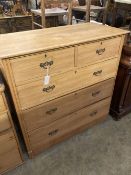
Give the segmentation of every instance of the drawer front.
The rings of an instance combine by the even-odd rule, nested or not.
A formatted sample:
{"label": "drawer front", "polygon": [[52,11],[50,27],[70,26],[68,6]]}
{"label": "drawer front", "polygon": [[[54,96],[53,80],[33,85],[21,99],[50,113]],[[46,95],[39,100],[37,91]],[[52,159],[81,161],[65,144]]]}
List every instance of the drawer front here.
{"label": "drawer front", "polygon": [[89,105],[101,100],[112,95],[112,92],[114,84],[114,79],[110,79],[105,81],[81,90],[75,92],[71,94],[65,96],[46,103],[37,107],[35,107],[32,109],[27,110],[23,111],[23,117],[24,121],[27,131],[31,131],[32,130],[43,126],[51,123],[56,120],[61,118],[69,114]]}
{"label": "drawer front", "polygon": [[118,67],[118,59],[116,58],[114,59],[113,59],[106,61],[96,64],[82,68],[77,70],[76,72],[76,76],[78,84],[80,84],[84,86],[88,86],[105,80],[113,77],[116,77],[116,75]]}
{"label": "drawer front", "polygon": [[51,80],[49,85],[47,86],[44,85],[43,80],[38,81],[30,83],[25,85],[19,86],[17,88],[19,98],[20,106],[22,110],[27,109],[31,107],[35,106],[42,103],[53,99],[60,96],[68,93],[69,92],[73,91],[74,88],[73,85],[77,86],[76,84],[77,82],[75,78],[75,72],[73,71],[69,71],[69,72],[54,76],[51,77]]}
{"label": "drawer front", "polygon": [[0,113],[0,132],[4,131],[10,128],[11,126],[11,122],[10,124],[9,118],[7,113]]}
{"label": "drawer front", "polygon": [[61,49],[53,51],[52,51],[45,53],[28,55],[24,57],[22,57],[15,59],[10,60],[14,77],[16,85],[24,84],[26,82],[40,79],[42,77],[47,73],[47,66],[49,69],[49,73],[52,74],[65,72],[68,70],[72,69],[74,66],[74,48],[72,47],[70,48]]}
{"label": "drawer front", "polygon": [[117,37],[119,38],[114,38],[93,43],[86,44],[78,46],[78,66],[82,66],[88,64],[86,65],[90,64],[94,64],[96,62],[101,62],[99,61],[110,59],[108,58],[118,57],[119,53],[119,49],[120,45],[121,37]]}
{"label": "drawer front", "polygon": [[12,131],[8,131],[8,132],[2,135],[0,135],[0,173],[4,173],[3,172],[8,170],[12,168],[14,168],[18,165],[22,163],[22,162],[19,151],[17,145],[14,135]]}
{"label": "drawer front", "polygon": [[12,130],[9,130],[9,131],[2,133],[0,133],[0,146],[1,144],[0,149],[0,158],[1,156],[1,155],[6,153],[7,151],[12,149],[16,147],[18,145],[16,143],[14,134]]}
{"label": "drawer front", "polygon": [[77,90],[94,84],[105,80],[116,76],[116,73],[118,65],[118,59],[113,59],[104,62],[87,67],[79,69],[76,71],[70,71],[66,73],[60,74],[62,75],[53,76],[51,77],[51,81],[49,85],[46,87],[43,85],[43,81],[42,80],[30,83],[26,85],[24,85],[17,87],[19,101],[20,103],[20,108],[23,110],[43,103],[66,94]]}
{"label": "drawer front", "polygon": [[[45,127],[43,127],[31,133],[29,133],[29,137],[32,150],[34,155],[46,148],[47,148],[56,143],[61,141],[70,136],[74,134],[74,132],[75,132],[81,128],[83,129],[85,128],[92,123],[93,123],[102,118],[105,118],[107,115],[109,110],[110,102],[111,98],[109,98],[94,104],[88,107],[82,109],[78,111],[59,120],[58,120],[51,124]],[[103,110],[100,109],[102,108]]]}
{"label": "drawer front", "polygon": [[0,93],[0,112],[2,112],[6,110],[5,103],[4,103],[2,95]]}

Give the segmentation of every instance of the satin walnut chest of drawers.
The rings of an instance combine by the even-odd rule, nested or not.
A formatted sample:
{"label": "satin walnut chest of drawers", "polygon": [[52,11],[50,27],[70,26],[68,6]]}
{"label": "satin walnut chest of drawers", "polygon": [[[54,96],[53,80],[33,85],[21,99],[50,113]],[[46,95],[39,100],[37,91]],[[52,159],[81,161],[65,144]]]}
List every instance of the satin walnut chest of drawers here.
{"label": "satin walnut chest of drawers", "polygon": [[[120,57],[125,35],[127,34],[127,31],[106,26],[93,24],[89,23],[90,24],[84,24],[60,27],[44,29],[35,31],[23,32],[14,34],[2,35],[0,45],[3,41],[7,47],[1,46],[3,47],[0,52],[1,61],[1,65],[3,69],[3,73],[9,85],[14,102],[18,117],[24,137],[29,155],[32,157],[47,148],[99,122],[104,120],[108,114],[114,85],[114,81],[116,76]],[[45,82],[44,77],[50,76],[49,82]],[[9,45],[8,41],[12,41]]]}

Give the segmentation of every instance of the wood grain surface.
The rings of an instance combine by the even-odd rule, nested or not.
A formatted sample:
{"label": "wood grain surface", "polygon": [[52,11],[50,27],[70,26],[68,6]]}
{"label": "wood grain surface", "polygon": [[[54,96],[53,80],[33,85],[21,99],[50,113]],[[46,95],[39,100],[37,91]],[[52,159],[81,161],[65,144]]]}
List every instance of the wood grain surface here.
{"label": "wood grain surface", "polygon": [[[41,127],[40,129],[36,130],[33,132],[29,133],[30,141],[32,146],[33,154],[39,153],[39,152],[48,147],[49,147],[55,143],[57,143],[60,141],[64,140],[66,137],[66,136],[70,137],[72,135],[73,131],[75,131],[82,127],[84,129],[91,123],[101,118],[106,117],[109,111],[110,102],[111,98],[108,98],[99,102],[75,112],[57,121],[50,124],[45,127]],[[100,109],[102,108],[103,110]]]}
{"label": "wood grain surface", "polygon": [[0,58],[4,58],[16,56],[26,54],[32,53],[40,51],[58,48],[86,42],[90,42],[104,38],[113,37],[120,35],[124,35],[130,32],[126,31],[120,29],[107,26],[89,23],[84,23],[86,24],[81,24],[64,26],[46,29],[35,30],[16,33],[6,34],[7,35],[1,34],[0,37]]}
{"label": "wood grain surface", "polygon": [[41,127],[49,124],[67,115],[76,111],[89,105],[97,102],[103,99],[111,96],[112,94],[114,82],[114,79],[111,79],[107,80],[97,84],[83,89],[70,94],[62,97],[43,104],[27,110],[23,111],[22,113],[24,121],[27,131],[28,132]]}
{"label": "wood grain surface", "polygon": [[[86,67],[79,69],[76,71],[72,71],[54,76],[51,77],[51,80],[49,85],[44,85],[43,80],[43,79],[33,82],[20,86],[17,87],[17,92],[20,104],[20,109],[24,110],[29,108],[43,103],[54,99],[60,96],[62,96],[72,92],[80,89],[94,84],[116,76],[116,72],[118,65],[118,59],[113,59],[101,63],[92,65],[93,66]],[[47,92],[42,90],[46,89],[46,88],[50,90]]]}
{"label": "wood grain surface", "polygon": [[[15,106],[22,131],[27,147],[28,153],[31,158],[43,150],[79,132],[84,129],[97,123],[104,120],[109,112],[110,101],[114,84],[111,80],[115,80],[121,54],[124,38],[128,31],[97,24],[86,23],[76,25],[51,28],[5,35],[0,35],[0,61],[3,73],[9,85]],[[46,65],[48,61],[51,64],[50,69],[50,81],[46,86],[44,83],[44,78],[47,73],[47,70],[40,67],[40,63]]]}

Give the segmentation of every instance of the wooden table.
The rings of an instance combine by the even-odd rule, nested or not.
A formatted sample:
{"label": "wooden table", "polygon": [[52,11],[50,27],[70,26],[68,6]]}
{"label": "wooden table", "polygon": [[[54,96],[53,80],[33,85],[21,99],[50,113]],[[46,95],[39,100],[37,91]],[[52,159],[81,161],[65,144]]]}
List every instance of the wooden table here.
{"label": "wooden table", "polygon": [[[104,10],[105,8],[106,7],[94,6],[96,5],[91,5],[90,7],[90,11],[94,11],[97,12],[101,10]],[[71,8],[75,11],[86,12],[86,5],[84,6],[78,6]]]}
{"label": "wooden table", "polygon": [[[45,9],[45,14],[46,18],[48,16],[58,16],[56,17],[66,15],[68,12],[65,10],[61,8],[53,8],[49,9]],[[40,15],[42,15],[41,10],[42,9],[38,9],[36,10],[32,9],[31,12],[35,14],[36,15],[42,16]]]}
{"label": "wooden table", "polygon": [[85,12],[86,18],[85,16],[86,19],[85,20],[86,22],[90,22],[90,15],[91,17],[90,12],[95,12],[96,13],[102,10],[105,10],[105,7],[98,6],[92,5],[90,5],[90,0],[87,5],[83,6],[78,6],[71,8],[74,10],[72,11],[79,12]]}
{"label": "wooden table", "polygon": [[[57,21],[56,23],[58,24],[58,20],[59,16],[63,16],[68,14],[68,11],[61,8],[53,8],[49,9],[45,9],[45,14],[43,11],[43,14],[41,9],[34,10],[34,9],[31,10],[32,14],[32,29],[34,29],[34,25],[36,25],[43,28],[45,25],[45,17],[49,17],[52,18],[53,17],[55,21]],[[42,20],[42,25],[39,24],[35,22],[34,17],[37,16],[41,16]]]}
{"label": "wooden table", "polygon": [[115,0],[115,3],[120,3],[131,4],[131,0]]}

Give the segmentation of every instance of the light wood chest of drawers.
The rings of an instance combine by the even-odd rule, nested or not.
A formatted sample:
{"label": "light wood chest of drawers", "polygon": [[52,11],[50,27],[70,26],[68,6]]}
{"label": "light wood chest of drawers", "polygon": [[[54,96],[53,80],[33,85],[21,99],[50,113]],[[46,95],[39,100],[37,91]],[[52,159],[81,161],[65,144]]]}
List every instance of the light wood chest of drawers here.
{"label": "light wood chest of drawers", "polygon": [[22,164],[23,160],[22,161],[21,153],[17,137],[15,131],[11,116],[9,111],[8,107],[4,93],[4,88],[3,84],[0,83],[0,174],[5,172],[16,167],[21,164]]}
{"label": "light wood chest of drawers", "polygon": [[[114,85],[114,81],[116,76],[121,52],[124,40],[124,37],[127,32],[122,30],[101,25],[92,24],[84,24],[47,29],[27,32],[23,32],[19,34],[8,34],[5,38],[2,34],[0,44],[3,42],[7,45],[1,49],[0,53],[2,69],[11,91],[21,127],[30,157],[34,156],[43,150],[69,137],[78,132],[103,120],[107,117]],[[44,78],[48,73],[50,76],[50,81],[46,86],[44,83]],[[11,46],[9,46],[8,41],[12,41]]]}

